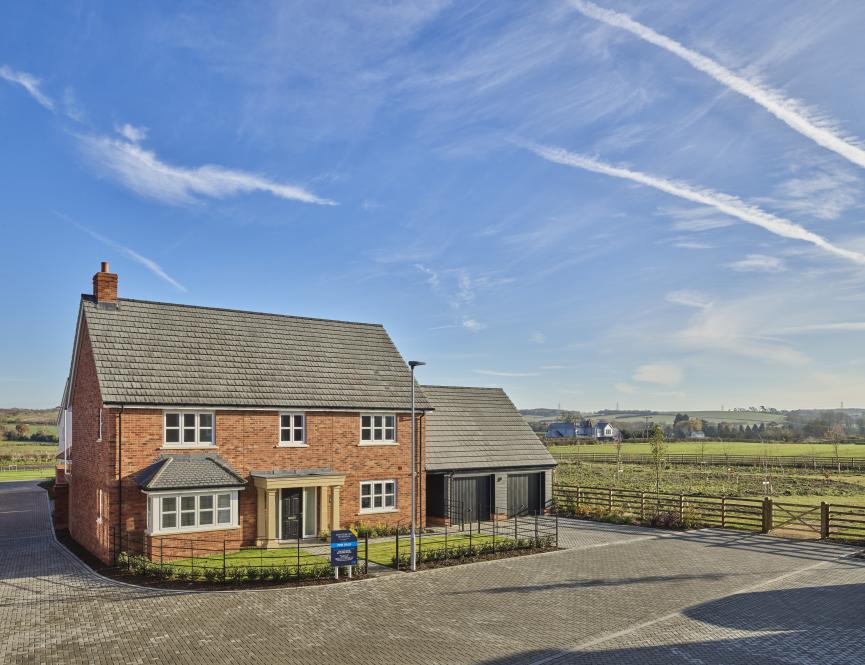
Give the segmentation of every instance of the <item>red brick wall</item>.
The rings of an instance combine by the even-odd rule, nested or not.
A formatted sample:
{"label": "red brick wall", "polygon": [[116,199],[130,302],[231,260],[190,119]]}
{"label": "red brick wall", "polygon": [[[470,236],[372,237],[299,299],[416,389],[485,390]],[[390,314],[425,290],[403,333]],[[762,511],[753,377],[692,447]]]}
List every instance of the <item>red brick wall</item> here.
{"label": "red brick wall", "polygon": [[[239,492],[239,529],[220,536],[252,542],[256,539],[257,495],[249,474],[253,470],[297,470],[327,467],[347,476],[340,493],[340,515],[342,526],[362,521],[369,524],[396,524],[410,520],[410,414],[397,414],[397,445],[360,446],[360,413],[328,412],[306,412],[306,448],[278,447],[279,412],[215,410],[215,432],[216,448],[206,450],[217,454],[247,479],[248,487]],[[163,410],[126,409],[122,415],[123,525],[130,532],[146,530],[146,499],[135,483],[134,476],[142,469],[155,461],[160,454],[200,452],[199,448],[163,449]],[[398,512],[389,513],[359,514],[360,481],[396,479]],[[419,491],[419,519],[423,518],[425,507],[425,487],[421,484]],[[419,441],[424,442],[423,417],[419,415]],[[209,532],[202,532],[196,536],[207,540]],[[419,446],[419,460],[423,460],[423,447]]]}
{"label": "red brick wall", "polygon": [[[72,432],[72,454],[73,460],[67,479],[69,485],[68,510],[69,531],[73,538],[95,555],[107,562],[109,556],[109,526],[113,524],[110,518],[116,491],[114,456],[114,423],[107,410],[103,414],[103,437],[98,441],[99,413],[102,403],[86,322],[82,322],[77,351],[78,355],[74,374],[70,401]],[[102,519],[100,523],[100,502]]]}

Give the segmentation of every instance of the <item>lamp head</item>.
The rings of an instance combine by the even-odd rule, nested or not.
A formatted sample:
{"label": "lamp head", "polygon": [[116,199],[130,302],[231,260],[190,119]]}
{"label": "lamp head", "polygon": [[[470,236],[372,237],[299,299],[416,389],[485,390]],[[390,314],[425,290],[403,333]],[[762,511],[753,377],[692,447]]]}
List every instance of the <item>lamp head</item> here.
{"label": "lamp head", "polygon": [[409,361],[408,365],[413,369],[419,366],[427,365],[426,364],[426,362],[420,361]]}

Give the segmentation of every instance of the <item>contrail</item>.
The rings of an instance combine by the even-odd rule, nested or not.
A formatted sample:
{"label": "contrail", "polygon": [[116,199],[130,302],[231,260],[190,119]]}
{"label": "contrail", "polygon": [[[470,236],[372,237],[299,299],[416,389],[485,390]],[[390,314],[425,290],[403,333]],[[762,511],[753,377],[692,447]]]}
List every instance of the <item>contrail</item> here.
{"label": "contrail", "polygon": [[761,227],[778,236],[808,242],[826,251],[865,266],[865,255],[836,246],[821,236],[799,225],[747,203],[736,197],[704,188],[696,188],[686,184],[661,178],[640,172],[613,166],[586,156],[570,152],[558,147],[533,144],[527,144],[525,147],[548,161],[636,182],[693,202],[714,208],[723,213],[754,225]]}
{"label": "contrail", "polygon": [[734,73],[715,61],[702,55],[634,20],[625,14],[605,9],[585,0],[571,0],[572,6],[583,15],[629,32],[646,41],[662,48],[684,60],[696,69],[707,74],[728,88],[754,101],[797,132],[859,166],[865,168],[865,150],[837,135],[832,127],[827,126],[826,122],[810,117],[797,101],[785,97],[778,92],[754,83]]}

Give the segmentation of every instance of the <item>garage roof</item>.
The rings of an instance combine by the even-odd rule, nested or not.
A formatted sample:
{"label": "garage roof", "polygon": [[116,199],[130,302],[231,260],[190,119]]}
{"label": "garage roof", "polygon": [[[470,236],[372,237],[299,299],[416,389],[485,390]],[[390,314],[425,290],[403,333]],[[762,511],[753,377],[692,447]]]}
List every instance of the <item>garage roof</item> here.
{"label": "garage roof", "polygon": [[427,439],[426,468],[430,471],[527,467],[550,467],[556,465],[554,460],[538,437],[531,429],[503,390],[499,388],[422,386],[422,390],[434,410],[427,414]]}

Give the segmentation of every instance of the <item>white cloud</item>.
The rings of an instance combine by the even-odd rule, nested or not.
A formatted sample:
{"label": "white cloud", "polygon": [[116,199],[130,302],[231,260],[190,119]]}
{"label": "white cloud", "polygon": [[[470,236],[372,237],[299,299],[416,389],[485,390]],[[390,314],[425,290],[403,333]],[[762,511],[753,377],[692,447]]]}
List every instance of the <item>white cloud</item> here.
{"label": "white cloud", "polygon": [[704,188],[696,188],[686,184],[623,168],[613,166],[597,160],[553,146],[527,145],[529,149],[539,156],[549,161],[639,183],[667,193],[702,205],[711,206],[723,213],[760,227],[776,235],[786,238],[808,242],[828,252],[865,266],[865,255],[836,246],[821,236],[789,220],[777,216],[745,202],[736,197]]}
{"label": "white cloud", "polygon": [[638,388],[628,383],[623,382],[615,384],[614,388],[618,391],[622,393],[631,394],[638,392]]}
{"label": "white cloud", "polygon": [[663,206],[658,209],[659,214],[674,220],[672,226],[673,230],[682,231],[702,232],[730,226],[734,223],[729,219],[719,215],[717,210],[711,207],[700,206],[691,208],[684,208],[676,206]]}
{"label": "white cloud", "polygon": [[693,241],[686,241],[678,241],[674,243],[674,246],[678,248],[687,249],[700,250],[711,249],[713,246],[709,244],[701,242]]}
{"label": "white cloud", "polygon": [[536,344],[543,344],[546,342],[546,338],[545,334],[539,331],[535,331],[529,336],[529,341]]}
{"label": "white cloud", "polygon": [[481,323],[474,319],[464,319],[462,322],[462,327],[470,331],[471,332],[476,333],[486,328],[486,325]]}
{"label": "white cloud", "polygon": [[665,385],[674,385],[681,382],[683,376],[683,372],[679,366],[669,363],[648,363],[640,366],[636,369],[632,378],[636,381],[650,383]]}
{"label": "white cloud", "polygon": [[767,334],[774,335],[797,334],[805,334],[815,332],[865,332],[865,322],[838,322],[834,323],[830,323],[808,324],[775,329],[767,331]]}
{"label": "white cloud", "polygon": [[861,186],[859,179],[839,168],[828,168],[824,167],[802,176],[789,179],[776,187],[777,195],[768,200],[776,207],[801,215],[805,215],[819,219],[832,220],[839,218],[845,211],[857,205]]}
{"label": "white cloud", "polygon": [[40,90],[40,80],[28,73],[14,70],[6,65],[0,66],[0,78],[23,87],[37,102],[45,108],[53,111],[55,107],[53,100],[51,99]]}
{"label": "white cloud", "polygon": [[625,14],[601,8],[585,0],[571,0],[571,4],[583,15],[624,30],[675,55],[728,88],[750,99],[803,136],[865,169],[865,150],[839,135],[839,130],[822,118],[813,117],[798,101],[786,97],[781,93],[737,75],[714,60],[702,55],[634,20]]}
{"label": "white cloud", "polygon": [[115,126],[115,131],[132,143],[139,143],[147,138],[148,129],[144,127],[137,127],[127,123],[119,126]]}
{"label": "white cloud", "polygon": [[144,266],[160,278],[181,291],[185,292],[188,290],[183,285],[164,271],[161,266],[151,259],[140,254],[135,251],[100,234],[82,225],[72,222],[80,229],[88,234],[95,239],[117,251],[136,262]]}
{"label": "white cloud", "polygon": [[665,297],[668,302],[688,307],[703,309],[711,306],[712,302],[705,295],[695,291],[687,290],[670,291]]}
{"label": "white cloud", "polygon": [[169,204],[181,204],[197,202],[200,197],[223,198],[234,195],[255,192],[266,192],[283,199],[326,205],[336,205],[333,201],[323,199],[297,186],[279,183],[253,173],[211,165],[189,168],[175,166],[162,161],[154,153],[134,143],[100,136],[79,136],[82,149],[95,166],[137,194]]}
{"label": "white cloud", "polygon": [[760,254],[750,254],[740,260],[726,264],[730,268],[739,272],[768,272],[772,273],[787,270],[784,262],[781,258]]}
{"label": "white cloud", "polygon": [[540,376],[538,372],[517,372],[501,371],[481,369],[474,369],[473,372],[477,374],[492,376],[514,378]]}
{"label": "white cloud", "polygon": [[673,335],[673,340],[687,350],[718,352],[758,360],[762,362],[776,363],[786,365],[801,365],[808,361],[808,357],[786,343],[769,337],[766,332],[765,319],[774,315],[761,299],[754,302],[742,301],[720,304],[714,303],[710,306],[703,308],[693,317],[688,327]]}

